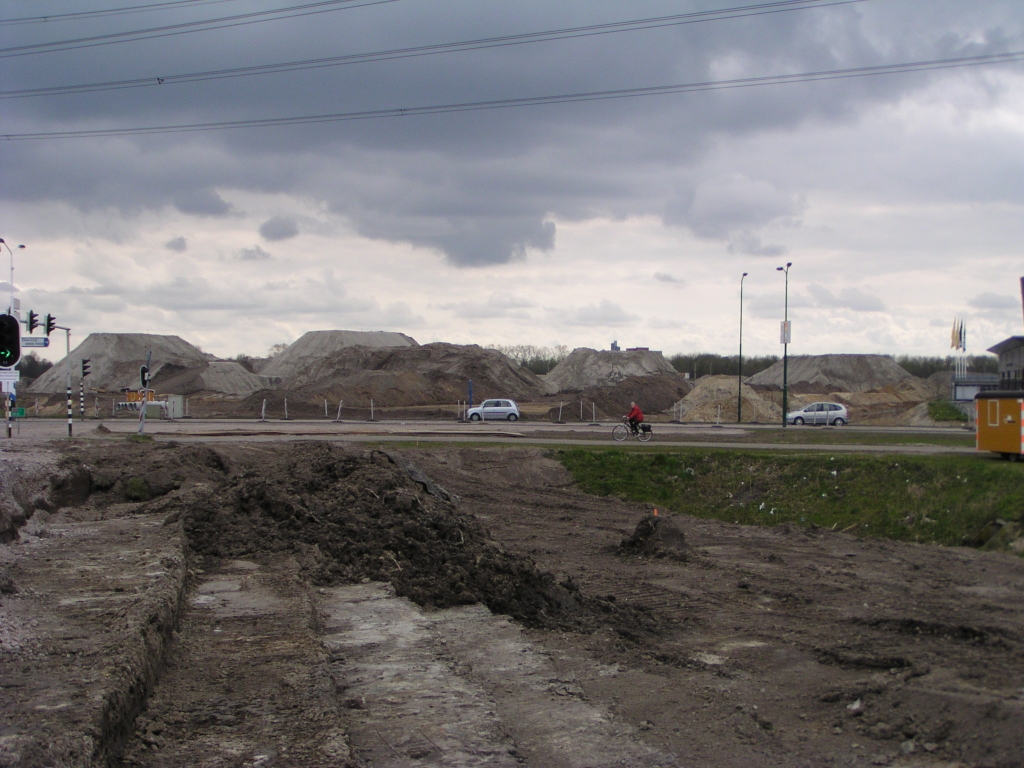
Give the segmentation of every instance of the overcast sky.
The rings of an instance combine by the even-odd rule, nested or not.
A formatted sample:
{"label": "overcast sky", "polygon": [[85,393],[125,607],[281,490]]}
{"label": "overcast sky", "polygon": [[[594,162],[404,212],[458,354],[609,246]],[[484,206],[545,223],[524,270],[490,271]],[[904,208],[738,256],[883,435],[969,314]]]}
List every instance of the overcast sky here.
{"label": "overcast sky", "polygon": [[[947,355],[953,317],[965,318],[972,353],[1023,330],[1018,281],[1024,262],[1024,62],[493,110],[158,135],[0,141],[0,237],[17,245],[15,283],[25,309],[54,313],[79,342],[90,332],[141,331],[179,335],[217,355],[260,354],[311,329],[401,330],[420,341],[608,347],[611,341],[666,351],[736,353],[742,272],[745,354],[778,354],[785,279],[775,268],[790,261],[791,353],[860,352]],[[12,24],[19,18],[151,5],[159,0],[6,0],[0,4],[0,93],[148,78],[141,87],[1,100],[3,135],[226,122],[461,103],[771,76],[1024,51],[1024,3],[1014,0],[865,0],[728,18],[692,17],[689,23],[508,46],[187,83],[173,82],[179,75],[449,43],[737,7],[738,0],[446,0],[401,0],[322,5],[317,14],[233,26],[124,42],[100,36],[301,5],[313,0],[190,0],[143,12]],[[24,46],[97,37],[63,52]]]}

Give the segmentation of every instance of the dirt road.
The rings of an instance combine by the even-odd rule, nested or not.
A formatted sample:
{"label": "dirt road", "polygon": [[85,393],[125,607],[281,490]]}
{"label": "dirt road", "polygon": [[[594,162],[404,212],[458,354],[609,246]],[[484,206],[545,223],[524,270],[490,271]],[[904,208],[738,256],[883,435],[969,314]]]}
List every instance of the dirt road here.
{"label": "dirt road", "polygon": [[675,527],[683,536],[654,538],[624,552],[618,545],[651,519],[651,509],[576,491],[562,466],[536,448],[444,447],[390,454],[312,444],[135,445],[107,442],[80,448],[61,465],[90,473],[91,493],[37,514],[0,561],[0,766],[125,764],[139,766],[528,766],[540,768],[603,766],[1021,766],[1024,753],[1024,561],[1010,555],[856,539],[849,535],[797,528],[754,528],[701,520],[660,509],[661,535]]}

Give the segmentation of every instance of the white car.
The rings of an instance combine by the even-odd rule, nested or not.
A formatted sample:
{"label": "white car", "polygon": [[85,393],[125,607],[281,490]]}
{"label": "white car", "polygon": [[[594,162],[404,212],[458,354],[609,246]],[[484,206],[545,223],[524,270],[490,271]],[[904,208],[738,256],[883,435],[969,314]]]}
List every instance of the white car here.
{"label": "white car", "polygon": [[807,424],[812,425],[826,425],[841,426],[849,422],[849,415],[846,407],[838,403],[818,402],[807,405],[801,409],[787,414],[787,423],[797,425]]}
{"label": "white car", "polygon": [[493,420],[505,420],[513,422],[520,418],[520,413],[517,403],[511,400],[503,399],[490,399],[484,401],[480,406],[468,409],[467,417],[470,421]]}

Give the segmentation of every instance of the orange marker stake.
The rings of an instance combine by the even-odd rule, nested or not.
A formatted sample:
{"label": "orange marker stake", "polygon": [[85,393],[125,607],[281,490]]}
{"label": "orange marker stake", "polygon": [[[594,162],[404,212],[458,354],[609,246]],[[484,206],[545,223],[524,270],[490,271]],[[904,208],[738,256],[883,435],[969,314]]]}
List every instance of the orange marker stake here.
{"label": "orange marker stake", "polygon": [[656,507],[653,511],[653,515],[654,517],[658,517],[658,510]]}

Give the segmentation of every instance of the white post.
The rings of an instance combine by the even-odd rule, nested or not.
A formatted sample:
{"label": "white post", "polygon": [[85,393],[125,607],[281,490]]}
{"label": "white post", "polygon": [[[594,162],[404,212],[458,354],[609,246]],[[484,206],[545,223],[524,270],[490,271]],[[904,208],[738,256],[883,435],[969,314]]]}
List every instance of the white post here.
{"label": "white post", "polygon": [[560,400],[558,423],[562,423],[562,411],[564,403],[563,404]]}
{"label": "white post", "polygon": [[263,399],[261,414],[261,420],[260,418],[261,423],[266,421],[265,415],[266,407],[266,399]]}
{"label": "white post", "polygon": [[327,398],[324,398],[324,402],[325,418],[329,418],[328,407],[328,403]]}
{"label": "white post", "polygon": [[287,400],[285,397],[284,402],[284,419],[287,420],[289,419],[288,412]]}
{"label": "white post", "polygon": [[371,417],[370,421],[374,421],[374,403],[372,398],[371,400]]}
{"label": "white post", "polygon": [[185,414],[184,412],[185,417],[189,417],[189,398],[185,398]]}
{"label": "white post", "polygon": [[343,400],[339,402],[339,405],[337,413],[336,421],[339,422],[341,421],[341,416],[342,410]]}

